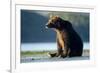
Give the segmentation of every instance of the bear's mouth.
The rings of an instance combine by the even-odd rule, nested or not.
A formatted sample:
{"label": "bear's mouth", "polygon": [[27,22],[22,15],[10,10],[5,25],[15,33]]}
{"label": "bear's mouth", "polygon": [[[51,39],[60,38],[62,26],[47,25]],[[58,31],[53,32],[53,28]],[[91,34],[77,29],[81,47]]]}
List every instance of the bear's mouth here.
{"label": "bear's mouth", "polygon": [[45,27],[47,30],[49,28],[47,23]]}
{"label": "bear's mouth", "polygon": [[45,26],[46,29],[49,29],[47,28],[49,27]]}

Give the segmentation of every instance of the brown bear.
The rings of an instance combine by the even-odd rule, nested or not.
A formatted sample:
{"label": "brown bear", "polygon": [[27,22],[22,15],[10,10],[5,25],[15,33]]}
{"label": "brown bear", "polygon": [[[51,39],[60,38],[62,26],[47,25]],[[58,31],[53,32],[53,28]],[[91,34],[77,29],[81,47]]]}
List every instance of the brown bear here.
{"label": "brown bear", "polygon": [[80,37],[73,28],[71,23],[68,21],[64,20],[58,16],[54,16],[50,17],[50,18],[47,24],[46,25],[47,28],[52,28],[56,31],[57,35],[57,49],[58,49],[56,53],[49,53],[51,57],[58,57],[59,56],[64,58],[67,57],[71,57],[82,56],[83,48],[83,43]]}

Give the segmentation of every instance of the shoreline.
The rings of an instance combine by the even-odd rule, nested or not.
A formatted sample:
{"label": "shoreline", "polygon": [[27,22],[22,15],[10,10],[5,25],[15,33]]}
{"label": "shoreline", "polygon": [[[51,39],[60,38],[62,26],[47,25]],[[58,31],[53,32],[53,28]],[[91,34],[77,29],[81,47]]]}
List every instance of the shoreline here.
{"label": "shoreline", "polygon": [[83,60],[89,60],[90,56],[89,58],[90,54],[90,51],[88,50],[83,50],[83,55],[80,57],[70,57],[72,58],[65,57],[67,58],[56,57],[52,58],[48,56],[48,52],[57,52],[55,51],[39,51],[41,52],[37,51],[33,51],[21,52],[21,60],[20,58],[21,63],[25,63],[36,62],[47,62],[60,61],[70,61]]}

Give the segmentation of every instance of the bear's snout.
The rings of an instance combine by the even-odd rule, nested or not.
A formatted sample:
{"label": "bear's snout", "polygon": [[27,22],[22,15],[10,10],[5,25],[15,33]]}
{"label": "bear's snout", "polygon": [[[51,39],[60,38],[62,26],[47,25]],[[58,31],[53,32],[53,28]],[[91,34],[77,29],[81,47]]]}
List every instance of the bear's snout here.
{"label": "bear's snout", "polygon": [[52,25],[47,23],[46,26],[46,28],[52,28]]}
{"label": "bear's snout", "polygon": [[47,23],[45,27],[48,28],[49,28],[49,25]]}

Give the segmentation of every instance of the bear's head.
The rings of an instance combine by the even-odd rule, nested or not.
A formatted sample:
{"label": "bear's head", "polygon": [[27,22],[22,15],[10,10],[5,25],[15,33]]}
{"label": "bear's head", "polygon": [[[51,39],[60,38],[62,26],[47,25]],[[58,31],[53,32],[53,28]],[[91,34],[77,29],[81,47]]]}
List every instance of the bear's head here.
{"label": "bear's head", "polygon": [[58,30],[58,28],[62,26],[60,26],[61,20],[61,18],[57,16],[51,16],[50,19],[49,19],[47,24],[46,25],[47,28],[57,28]]}
{"label": "bear's head", "polygon": [[47,28],[52,28],[60,30],[63,29],[67,29],[68,27],[68,29],[73,26],[71,24],[69,21],[66,21],[64,20],[58,16],[51,16],[47,24],[46,25]]}

